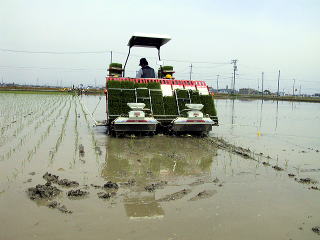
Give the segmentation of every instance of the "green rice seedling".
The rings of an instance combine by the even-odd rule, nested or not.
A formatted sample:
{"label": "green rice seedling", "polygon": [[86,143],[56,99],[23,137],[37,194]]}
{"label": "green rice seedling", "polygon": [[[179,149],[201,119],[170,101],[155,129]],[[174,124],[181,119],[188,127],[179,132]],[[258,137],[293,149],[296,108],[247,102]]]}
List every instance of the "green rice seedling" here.
{"label": "green rice seedling", "polygon": [[189,91],[191,99],[191,102],[195,104],[201,104],[201,100],[199,92],[200,91],[190,90]]}
{"label": "green rice seedling", "polygon": [[178,115],[178,111],[175,97],[173,96],[165,96],[167,97],[163,97],[163,101],[164,105],[165,115]]}
{"label": "green rice seedling", "polygon": [[111,80],[107,81],[107,84],[108,88],[121,88],[121,82],[119,81],[114,81]]}
{"label": "green rice seedling", "polygon": [[79,143],[79,139],[78,122],[78,116],[77,109],[77,105],[76,103],[78,102],[74,102],[74,116],[75,114],[74,128],[75,136],[74,147],[73,162],[73,166],[74,166],[76,161],[78,150]]}
{"label": "green rice seedling", "polygon": [[[10,149],[7,155],[5,154],[0,157],[3,158],[3,156],[7,156],[4,158],[8,159],[13,155],[11,154],[17,151],[23,146],[24,146],[27,140],[28,139],[33,135],[34,135],[36,129],[37,130],[39,128],[39,124],[38,127],[34,130],[35,129],[29,128],[28,129],[29,131],[21,137],[18,143],[10,147]],[[42,121],[43,123],[43,118],[47,117],[45,116],[44,115],[41,119],[40,117],[38,121],[34,121],[37,127],[37,123]],[[50,114],[51,115],[55,112],[53,111],[51,111]]]}
{"label": "green rice seedling", "polygon": [[56,153],[57,153],[61,143],[65,134],[66,125],[69,118],[71,106],[71,102],[69,103],[69,107],[68,109],[61,128],[59,136],[57,140],[53,151],[51,151],[50,162],[52,162]]}
{"label": "green rice seedling", "polygon": [[161,87],[160,83],[156,82],[150,82],[147,84],[147,88],[152,89],[161,89]]}
{"label": "green rice seedling", "polygon": [[[87,125],[87,130],[88,128],[89,133],[91,136],[92,149],[96,149],[98,146],[98,142],[96,138],[95,139],[95,134],[91,126],[91,125],[86,116],[86,111],[85,113],[83,105],[80,100],[77,102],[79,102],[81,106],[82,112],[84,114]],[[96,160],[98,164],[99,161],[99,157],[100,157],[98,153],[95,150]]]}
{"label": "green rice seedling", "polygon": [[216,111],[213,97],[210,95],[201,95],[200,98],[201,98],[201,102],[204,106],[203,111],[204,114],[208,114],[210,116],[217,116],[217,112]]}
{"label": "green rice seedling", "polygon": [[164,105],[162,92],[161,91],[157,91],[153,90],[151,92],[151,100],[153,108],[153,114],[156,115],[163,115],[165,114],[165,110]]}
{"label": "green rice seedling", "polygon": [[122,64],[120,63],[112,63],[108,66],[111,68],[113,67],[116,68],[121,68],[122,70]]}
{"label": "green rice seedling", "polygon": [[162,66],[162,70],[165,71],[173,71],[173,66]]}

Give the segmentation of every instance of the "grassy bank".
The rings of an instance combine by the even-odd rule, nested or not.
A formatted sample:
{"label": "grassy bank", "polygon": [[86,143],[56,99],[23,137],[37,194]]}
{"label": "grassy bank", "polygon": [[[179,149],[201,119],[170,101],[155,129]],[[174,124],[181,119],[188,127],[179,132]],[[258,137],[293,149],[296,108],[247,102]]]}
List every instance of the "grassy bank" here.
{"label": "grassy bank", "polygon": [[27,90],[6,90],[0,89],[0,94],[2,93],[6,93],[23,94],[73,94],[73,92],[68,92],[52,91],[43,91]]}
{"label": "grassy bank", "polygon": [[285,101],[307,102],[315,102],[320,103],[320,98],[309,97],[293,96],[281,96],[263,95],[265,96],[257,95],[243,95],[237,94],[233,95],[225,94],[215,94],[214,97],[216,99],[237,99],[252,100],[261,99],[266,100]]}
{"label": "grassy bank", "polygon": [[[27,94],[73,94],[77,93],[77,90],[71,91],[61,90],[63,89],[57,88],[44,88],[46,87],[41,88],[23,87],[0,87],[0,93],[8,93]],[[87,89],[83,94],[103,95],[105,95],[104,94],[103,90],[91,89]]]}

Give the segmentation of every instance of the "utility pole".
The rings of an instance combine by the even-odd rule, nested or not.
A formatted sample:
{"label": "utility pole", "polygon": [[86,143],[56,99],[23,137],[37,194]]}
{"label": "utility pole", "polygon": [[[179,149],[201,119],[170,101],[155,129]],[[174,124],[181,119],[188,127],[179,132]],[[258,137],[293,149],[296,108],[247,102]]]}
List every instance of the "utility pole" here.
{"label": "utility pole", "polygon": [[264,85],[263,87],[264,81],[264,72],[262,72],[262,98],[264,94]]}
{"label": "utility pole", "polygon": [[219,87],[218,83],[219,77],[221,75],[217,75],[217,93],[219,91]]}
{"label": "utility pole", "polygon": [[277,96],[279,96],[279,85],[280,75],[280,71],[279,69],[278,78],[278,83],[277,92]]}
{"label": "utility pole", "polygon": [[233,95],[235,92],[235,79],[236,73],[235,73],[237,70],[237,61],[239,60],[235,59],[233,60],[231,60],[231,64],[233,64]]}
{"label": "utility pole", "polygon": [[191,62],[190,69],[190,81],[192,78],[192,64]]}
{"label": "utility pole", "polygon": [[110,52],[110,59],[111,63],[110,61],[111,64],[113,59],[113,54],[111,50]]}
{"label": "utility pole", "polygon": [[295,86],[295,79],[293,79],[293,94],[291,95],[295,96],[294,90]]}

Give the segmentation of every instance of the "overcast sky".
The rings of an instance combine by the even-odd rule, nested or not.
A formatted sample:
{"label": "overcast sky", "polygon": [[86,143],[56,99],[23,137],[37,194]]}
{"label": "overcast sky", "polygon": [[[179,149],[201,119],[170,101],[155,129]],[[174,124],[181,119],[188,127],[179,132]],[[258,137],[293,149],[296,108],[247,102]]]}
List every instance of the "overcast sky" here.
{"label": "overcast sky", "polygon": [[[128,49],[127,42],[134,32],[169,34],[173,39],[162,48],[162,56],[165,60],[165,64],[174,66],[176,73],[175,77],[181,79],[189,79],[190,64],[194,65],[192,79],[203,80],[216,87],[216,75],[220,75],[219,88],[230,87],[232,71],[231,59],[238,59],[238,73],[236,83],[236,88],[248,87],[261,89],[261,72],[264,71],[264,89],[277,90],[277,73],[281,70],[280,90],[292,93],[293,79],[297,79],[295,87],[299,90],[300,84],[303,93],[320,92],[320,69],[318,59],[320,52],[320,0],[270,0],[266,1],[252,0],[207,0],[189,1],[185,0],[165,1],[150,1],[138,0],[132,1],[82,0],[0,0],[0,77],[6,82],[37,84],[46,84],[70,86],[74,84],[104,85],[107,67],[110,62],[110,53],[112,49],[114,62],[124,63]],[[156,62],[157,52],[153,49],[133,48],[126,73],[132,77],[139,68],[138,64],[140,56],[145,56],[152,67],[157,68]],[[25,51],[29,52],[14,52],[6,50]],[[78,53],[88,51],[97,53]]]}

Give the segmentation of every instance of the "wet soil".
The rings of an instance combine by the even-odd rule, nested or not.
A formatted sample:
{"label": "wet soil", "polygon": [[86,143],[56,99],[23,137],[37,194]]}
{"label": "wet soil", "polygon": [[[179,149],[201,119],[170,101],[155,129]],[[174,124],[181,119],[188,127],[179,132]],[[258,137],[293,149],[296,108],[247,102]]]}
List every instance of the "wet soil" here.
{"label": "wet soil", "polygon": [[53,201],[49,203],[48,202],[47,207],[54,209],[58,209],[60,212],[68,214],[74,213],[72,211],[67,209],[65,205],[62,205],[56,201]]}
{"label": "wet soil", "polygon": [[43,199],[48,200],[52,199],[57,196],[62,192],[61,190],[54,186],[52,186],[50,182],[47,182],[47,183],[43,185],[39,184],[34,187],[32,187],[28,188],[27,192],[30,199],[33,200],[39,200]]}
{"label": "wet soil", "polygon": [[194,201],[198,200],[212,197],[213,195],[217,193],[217,191],[215,190],[205,190],[201,192],[200,192],[195,196],[191,198],[190,197],[190,201]]}
{"label": "wet soil", "polygon": [[118,189],[119,187],[117,183],[110,181],[109,181],[103,185],[103,188],[108,189]]}
{"label": "wet soil", "polygon": [[161,182],[157,182],[149,184],[150,185],[145,186],[145,190],[149,192],[152,192],[156,190],[157,189],[163,188],[167,183],[167,181],[159,181]]}
{"label": "wet soil", "polygon": [[67,196],[70,197],[75,198],[79,197],[83,197],[89,194],[89,192],[81,190],[82,189],[78,189],[74,190],[71,190],[67,192]]}
{"label": "wet soil", "polygon": [[97,194],[99,198],[104,199],[110,199],[112,197],[116,196],[116,192],[111,192],[105,193],[107,192],[98,192]]}
{"label": "wet soil", "polygon": [[166,196],[161,198],[156,201],[160,202],[166,202],[171,201],[178,200],[182,198],[188,194],[192,192],[191,191],[190,189],[184,189],[182,190],[181,190],[177,192],[170,194],[166,195]]}
{"label": "wet soil", "polygon": [[317,182],[317,181],[308,177],[306,178],[295,178],[296,181],[300,183],[307,184],[316,184]]}
{"label": "wet soil", "polygon": [[60,186],[69,187],[78,187],[79,185],[79,183],[78,182],[66,179],[59,179],[59,176],[46,172],[43,176],[44,179],[48,182],[60,185]]}
{"label": "wet soil", "polygon": [[[57,118],[53,116],[37,121],[38,115],[26,125],[33,129],[30,135],[28,129],[13,131],[21,145],[11,144],[16,148],[1,148],[0,170],[0,239],[100,239],[104,238],[113,239],[259,239],[318,239],[317,230],[311,231],[313,227],[319,224],[319,196],[318,185],[299,180],[309,178],[319,181],[319,166],[305,163],[305,159],[312,150],[288,148],[284,154],[291,154],[289,158],[277,155],[267,147],[271,146],[267,142],[264,149],[249,148],[241,142],[243,136],[239,136],[229,142],[220,138],[201,138],[156,136],[149,138],[115,139],[106,137],[105,129],[91,128],[92,124],[85,118],[77,99],[59,102],[53,107],[47,107],[52,101],[50,98],[43,111],[55,109]],[[29,201],[30,196],[24,191],[31,188],[35,201]],[[54,187],[60,191],[57,195],[50,193],[48,186]],[[270,133],[265,133],[265,137],[272,141],[276,138]],[[303,154],[303,161],[299,156],[294,160],[293,154]],[[74,197],[66,196],[70,190],[76,193]],[[277,166],[283,170],[279,171],[271,166]],[[38,190],[36,184],[43,185]],[[246,146],[239,148],[238,143]],[[291,161],[299,162],[295,166]],[[89,192],[84,197],[82,192]],[[38,126],[38,132],[33,130]]]}
{"label": "wet soil", "polygon": [[317,234],[320,235],[320,226],[316,226],[312,228],[312,231]]}

